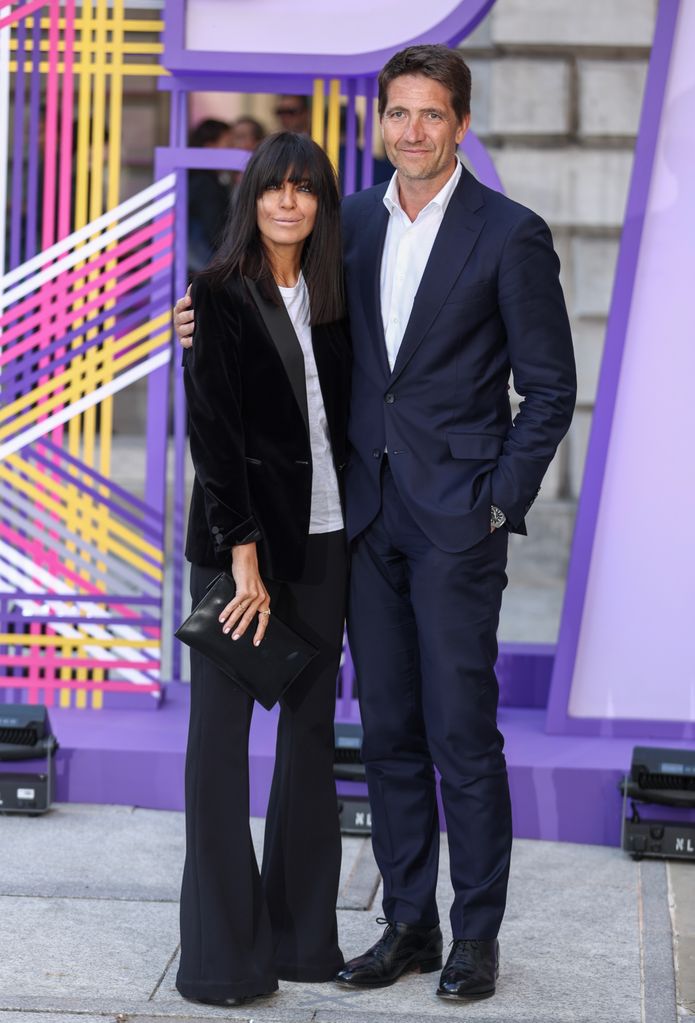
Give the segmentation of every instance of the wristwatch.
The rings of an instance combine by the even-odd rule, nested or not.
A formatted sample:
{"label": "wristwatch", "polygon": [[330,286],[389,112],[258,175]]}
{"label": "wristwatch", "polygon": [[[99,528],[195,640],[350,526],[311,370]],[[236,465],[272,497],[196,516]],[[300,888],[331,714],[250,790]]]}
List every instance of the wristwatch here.
{"label": "wristwatch", "polygon": [[491,505],[491,516],[490,521],[491,529],[496,529],[501,527],[506,521],[506,516],[504,512],[495,505]]}

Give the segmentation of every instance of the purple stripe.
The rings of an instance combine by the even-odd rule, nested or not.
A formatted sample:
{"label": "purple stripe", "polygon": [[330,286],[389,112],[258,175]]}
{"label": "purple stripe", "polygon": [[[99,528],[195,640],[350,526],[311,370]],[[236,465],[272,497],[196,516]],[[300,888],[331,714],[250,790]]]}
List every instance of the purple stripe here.
{"label": "purple stripe", "polygon": [[[224,72],[208,72],[197,70],[172,77],[160,77],[157,82],[158,90],[166,92],[185,94],[191,92],[229,91],[271,93],[312,96],[315,74],[291,74],[287,73],[263,74]],[[170,143],[185,146],[186,140],[184,136],[178,143]]]}
{"label": "purple stripe", "polygon": [[[185,491],[185,476],[187,443],[186,428],[187,417],[181,360],[177,357],[174,361],[174,469],[173,492],[173,588],[171,641],[173,642],[173,632],[182,619],[183,595],[183,586]],[[185,171],[179,170],[176,175],[176,191],[177,197],[175,233],[176,237],[175,256],[175,290],[177,295],[182,295],[186,289],[187,259],[187,183]],[[172,657],[172,675],[174,679],[181,679],[181,648],[179,643],[173,643]]]}
{"label": "purple stripe", "polygon": [[479,180],[485,185],[505,195],[504,188],[488,151],[474,132],[469,129],[460,148],[468,157]]}
{"label": "purple stripe", "polygon": [[[68,337],[73,339],[101,324],[105,319],[119,314],[119,308],[128,308],[132,303],[143,302],[143,307],[134,311],[140,314],[140,319],[144,321],[144,306],[149,291],[153,290],[151,280],[138,289],[120,297],[116,306],[110,310],[100,310],[96,312],[86,325],[73,329],[69,335],[62,334],[60,338],[52,343],[54,347],[64,344]],[[17,344],[23,340],[36,336],[36,346],[39,342],[36,326],[28,328],[14,339],[12,344]],[[67,311],[68,319],[76,319],[81,315],[80,310]],[[15,321],[19,323],[36,313],[35,308]],[[3,367],[3,377],[12,369],[12,362]],[[74,349],[75,354],[80,354],[83,349]],[[49,352],[49,348],[41,349],[42,354]],[[18,303],[14,303],[10,308],[15,308]],[[150,296],[149,301],[153,302],[154,298]],[[164,300],[162,295],[160,302]]]}
{"label": "purple stripe", "polygon": [[157,158],[157,176],[161,177],[175,170],[192,169],[244,170],[252,153],[244,150],[207,148],[195,149],[184,146],[169,148],[158,148],[156,152]]}
{"label": "purple stripe", "polygon": [[[142,618],[132,618],[125,616],[104,618],[74,615],[22,615],[19,611],[5,615],[5,622],[29,624],[46,624],[50,625],[55,623],[68,624],[126,625],[144,629],[149,628],[161,629],[161,619],[152,617]],[[24,599],[21,595],[15,594],[15,599]],[[69,598],[65,598],[64,602],[69,603]]]}
{"label": "purple stripe", "polygon": [[24,66],[26,57],[26,39],[27,31],[26,22],[23,18],[18,24],[16,32],[17,49],[16,53],[17,69],[15,77],[13,151],[12,164],[10,251],[9,269],[13,269],[21,263],[22,212],[23,208],[24,139],[24,116],[26,89],[26,75]]}
{"label": "purple stripe", "polygon": [[[153,296],[145,305],[129,315],[120,318],[119,305],[109,310],[102,310],[95,318],[52,341],[48,346],[40,349],[42,358],[50,356],[68,346],[77,338],[82,336],[88,331],[104,325],[105,320],[118,316],[120,336],[127,334],[130,330],[158,316],[168,309],[169,297],[168,292],[157,297],[157,303]],[[18,385],[10,391],[5,404],[28,392],[42,378],[46,378],[49,368],[34,367],[28,372],[24,372],[18,359],[3,366],[3,384],[6,389],[11,388],[13,383]],[[113,336],[114,330],[111,328],[107,330],[102,329],[94,338],[87,340],[77,348],[72,348],[51,362],[50,373],[54,375],[57,370],[101,343],[108,337]],[[153,288],[150,284],[133,294],[133,300],[136,296],[144,296]],[[29,358],[35,362],[35,351],[31,350],[21,357],[21,363],[26,362]],[[37,344],[40,337],[37,333]],[[32,328],[31,335],[36,332]]]}
{"label": "purple stripe", "polygon": [[[167,430],[170,368],[168,363],[148,375],[147,382],[146,456],[145,502],[151,507],[157,508],[164,513],[166,504],[167,466]],[[171,271],[168,269],[157,274],[157,278],[167,290],[168,308],[171,309],[173,297],[171,293],[173,282]]]}
{"label": "purple stripe", "polygon": [[[48,467],[50,471],[78,488],[80,492],[92,497],[98,505],[105,506],[115,513],[122,519],[128,522],[143,533],[160,542],[162,538],[162,527],[149,526],[138,517],[129,512],[116,502],[103,496],[98,490],[87,485],[57,463],[39,453],[35,445],[31,451],[31,457],[36,461]],[[46,480],[46,489],[50,490],[50,481]]]}
{"label": "purple stripe", "polygon": [[374,113],[374,99],[377,89],[376,80],[367,78],[364,84],[364,93],[366,97],[366,109],[364,129],[364,145],[362,157],[362,166],[361,189],[370,188],[373,182],[373,135]]}
{"label": "purple stripe", "polygon": [[146,506],[142,500],[136,497],[110,479],[105,477],[92,468],[88,467],[79,460],[49,440],[44,438],[40,442],[46,449],[51,451],[59,458],[79,469],[83,474],[88,475],[99,485],[109,488],[113,494],[134,507],[140,509],[158,522],[162,522],[162,515],[157,511]]}
{"label": "purple stripe", "polygon": [[357,141],[355,102],[356,90],[356,82],[353,78],[347,80],[347,114],[344,171],[343,194],[350,195],[355,191],[356,183]]}
{"label": "purple stripe", "polygon": [[157,606],[161,603],[161,596],[125,595],[127,596],[108,594],[87,594],[79,593],[61,594],[45,591],[13,591],[0,591],[0,601],[23,599],[48,602],[53,601],[59,601],[67,603],[80,602],[92,602],[96,604],[106,604],[110,607],[115,604]]}
{"label": "purple stripe", "polygon": [[[30,113],[28,137],[28,178],[26,200],[26,228],[25,261],[34,256],[38,250],[38,212],[39,202],[38,185],[39,163],[41,156],[39,149],[39,140],[41,89],[40,61],[32,59],[30,99]],[[32,33],[33,55],[40,53],[41,29],[38,14],[34,18],[34,23]]]}

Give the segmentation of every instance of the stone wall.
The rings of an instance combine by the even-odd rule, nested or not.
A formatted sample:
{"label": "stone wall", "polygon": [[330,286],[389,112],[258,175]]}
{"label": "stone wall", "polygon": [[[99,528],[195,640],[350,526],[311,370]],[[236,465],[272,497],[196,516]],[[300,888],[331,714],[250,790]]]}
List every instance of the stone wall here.
{"label": "stone wall", "polygon": [[544,482],[543,498],[577,498],[581,483],[637,129],[658,0],[498,0],[489,15],[463,47],[473,73],[472,126],[490,150],[507,193],[545,217],[551,228],[562,264],[562,279],[573,328],[579,379],[578,404],[572,428]]}

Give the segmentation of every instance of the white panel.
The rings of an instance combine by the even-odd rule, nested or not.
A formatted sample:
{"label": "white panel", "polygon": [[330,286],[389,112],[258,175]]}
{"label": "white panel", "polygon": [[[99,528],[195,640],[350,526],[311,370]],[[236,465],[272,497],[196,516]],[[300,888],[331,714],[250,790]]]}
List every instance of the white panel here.
{"label": "white panel", "polygon": [[693,440],[693,383],[695,379],[695,77],[695,3],[685,0],[681,6],[642,241],[586,596],[569,708],[572,716],[695,721],[695,456]]}
{"label": "white panel", "polygon": [[460,0],[430,0],[426,3],[408,3],[403,0],[350,0],[349,4],[342,0],[264,0],[188,0],[186,8],[186,49],[242,53],[315,54],[356,54],[401,45],[403,41],[418,35],[439,23],[459,5]]}

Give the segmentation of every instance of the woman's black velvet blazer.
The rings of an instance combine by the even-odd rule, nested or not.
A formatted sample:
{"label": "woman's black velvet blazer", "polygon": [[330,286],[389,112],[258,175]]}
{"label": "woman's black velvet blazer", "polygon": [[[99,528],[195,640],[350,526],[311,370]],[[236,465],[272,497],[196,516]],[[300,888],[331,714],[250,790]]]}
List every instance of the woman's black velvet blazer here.
{"label": "woman's black velvet blazer", "polygon": [[[312,466],[310,443],[306,420],[306,396],[301,349],[284,306],[278,307],[260,297],[257,286],[237,275],[216,289],[203,276],[194,282],[192,294],[195,323],[193,346],[184,353],[184,380],[190,420],[190,446],[195,472],[185,554],[192,563],[230,569],[232,546],[256,540],[262,574],[275,579],[296,580],[302,573],[310,517]],[[345,463],[350,364],[350,347],[346,321],[312,327],[312,339],[338,479]],[[301,374],[291,372],[292,364]]]}

